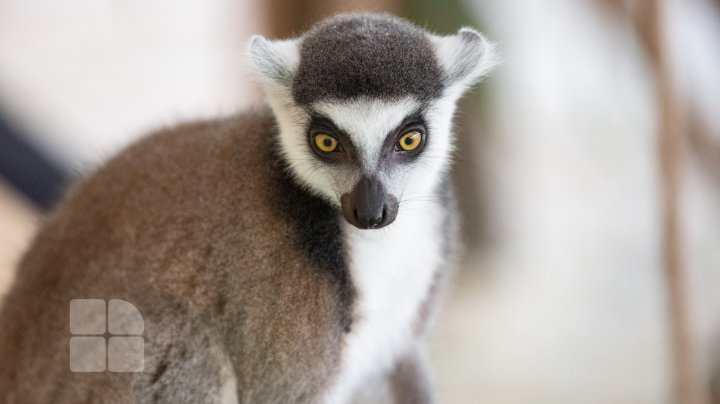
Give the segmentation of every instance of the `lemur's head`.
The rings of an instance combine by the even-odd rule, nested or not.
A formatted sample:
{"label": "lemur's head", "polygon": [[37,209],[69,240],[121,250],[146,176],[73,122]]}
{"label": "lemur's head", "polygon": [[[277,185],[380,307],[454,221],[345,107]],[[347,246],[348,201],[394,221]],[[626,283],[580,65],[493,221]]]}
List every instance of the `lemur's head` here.
{"label": "lemur's head", "polygon": [[433,195],[448,169],[453,140],[451,122],[457,100],[466,89],[486,73],[492,65],[491,47],[478,32],[465,28],[450,36],[436,36],[400,19],[388,15],[366,14],[348,14],[322,21],[300,38],[271,42],[258,35],[251,39],[249,51],[252,60],[261,77],[270,103],[278,122],[280,134],[280,147],[294,176],[302,183],[340,208],[347,221],[359,228],[379,228],[393,223],[404,200]]}

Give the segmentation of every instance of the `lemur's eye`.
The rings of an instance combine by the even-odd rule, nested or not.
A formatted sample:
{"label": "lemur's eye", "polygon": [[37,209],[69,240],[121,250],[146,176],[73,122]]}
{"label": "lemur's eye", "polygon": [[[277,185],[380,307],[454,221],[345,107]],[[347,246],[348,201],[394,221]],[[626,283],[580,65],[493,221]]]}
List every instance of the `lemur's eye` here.
{"label": "lemur's eye", "polygon": [[335,151],[337,148],[338,144],[336,139],[326,134],[322,133],[315,135],[314,139],[315,145],[316,143],[317,148],[323,152],[328,153]]}
{"label": "lemur's eye", "polygon": [[399,145],[403,150],[408,151],[412,151],[418,148],[421,143],[422,135],[419,131],[414,130],[404,134],[399,141]]}

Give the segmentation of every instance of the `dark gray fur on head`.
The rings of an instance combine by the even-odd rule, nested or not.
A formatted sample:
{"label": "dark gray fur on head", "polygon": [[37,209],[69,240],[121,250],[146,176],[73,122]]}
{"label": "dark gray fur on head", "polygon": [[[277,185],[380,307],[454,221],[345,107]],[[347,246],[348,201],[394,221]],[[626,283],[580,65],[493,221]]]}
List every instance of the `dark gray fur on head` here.
{"label": "dark gray fur on head", "polygon": [[323,21],[307,33],[300,48],[300,63],[292,84],[293,96],[298,104],[309,104],[318,100],[328,98],[346,99],[361,96],[375,96],[388,98],[412,95],[422,100],[427,100],[439,97],[443,89],[444,73],[437,61],[432,45],[424,31],[404,20],[386,14],[345,14]]}

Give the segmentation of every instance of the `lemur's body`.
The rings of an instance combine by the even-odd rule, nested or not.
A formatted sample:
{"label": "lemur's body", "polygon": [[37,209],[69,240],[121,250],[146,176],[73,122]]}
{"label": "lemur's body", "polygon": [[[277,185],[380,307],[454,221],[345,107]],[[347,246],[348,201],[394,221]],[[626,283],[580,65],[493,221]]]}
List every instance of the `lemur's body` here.
{"label": "lemur's body", "polygon": [[[434,141],[433,136],[449,137],[452,108],[463,87],[483,73],[476,60],[456,77],[443,69],[443,51],[434,50],[425,33],[403,22],[383,16],[339,16],[307,34],[301,52],[289,42],[271,44],[258,37],[251,46],[252,58],[265,77],[271,106],[221,120],[184,125],[152,136],[128,149],[74,188],[48,221],[21,264],[16,285],[2,306],[0,337],[0,401],[9,403],[52,402],[216,402],[231,403],[348,402],[368,381],[387,379],[398,402],[423,402],[432,400],[423,364],[423,347],[436,296],[449,272],[448,263],[457,244],[452,190],[445,177],[451,140]],[[123,299],[135,305],[144,317],[145,364],[143,373],[72,373],[68,367],[68,303],[73,298]],[[325,68],[302,63],[315,50],[311,44],[331,36],[338,26],[356,42],[371,41],[389,55],[411,46],[433,66],[412,73],[426,82],[415,83],[405,80],[406,90],[366,74],[358,88],[341,81],[332,83],[320,73]],[[422,137],[423,154],[384,149],[385,138],[401,136],[408,124]],[[483,54],[481,37],[467,31],[435,41],[452,40],[477,60]],[[324,156],[325,144],[307,144],[333,130],[334,149]],[[334,49],[340,60],[358,49]],[[289,85],[286,80],[305,76],[301,84]],[[318,118],[323,133],[312,132]],[[392,176],[401,176],[393,189]]]}

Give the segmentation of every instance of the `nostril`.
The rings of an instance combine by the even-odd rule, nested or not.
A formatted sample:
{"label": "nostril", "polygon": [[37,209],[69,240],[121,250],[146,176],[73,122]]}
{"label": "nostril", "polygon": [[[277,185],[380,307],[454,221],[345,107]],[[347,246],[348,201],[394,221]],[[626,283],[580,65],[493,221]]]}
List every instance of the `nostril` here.
{"label": "nostril", "polygon": [[383,205],[382,209],[367,212],[362,209],[354,208],[352,211],[352,223],[356,224],[358,227],[365,228],[375,228],[381,226],[385,221],[389,214],[387,205]]}

